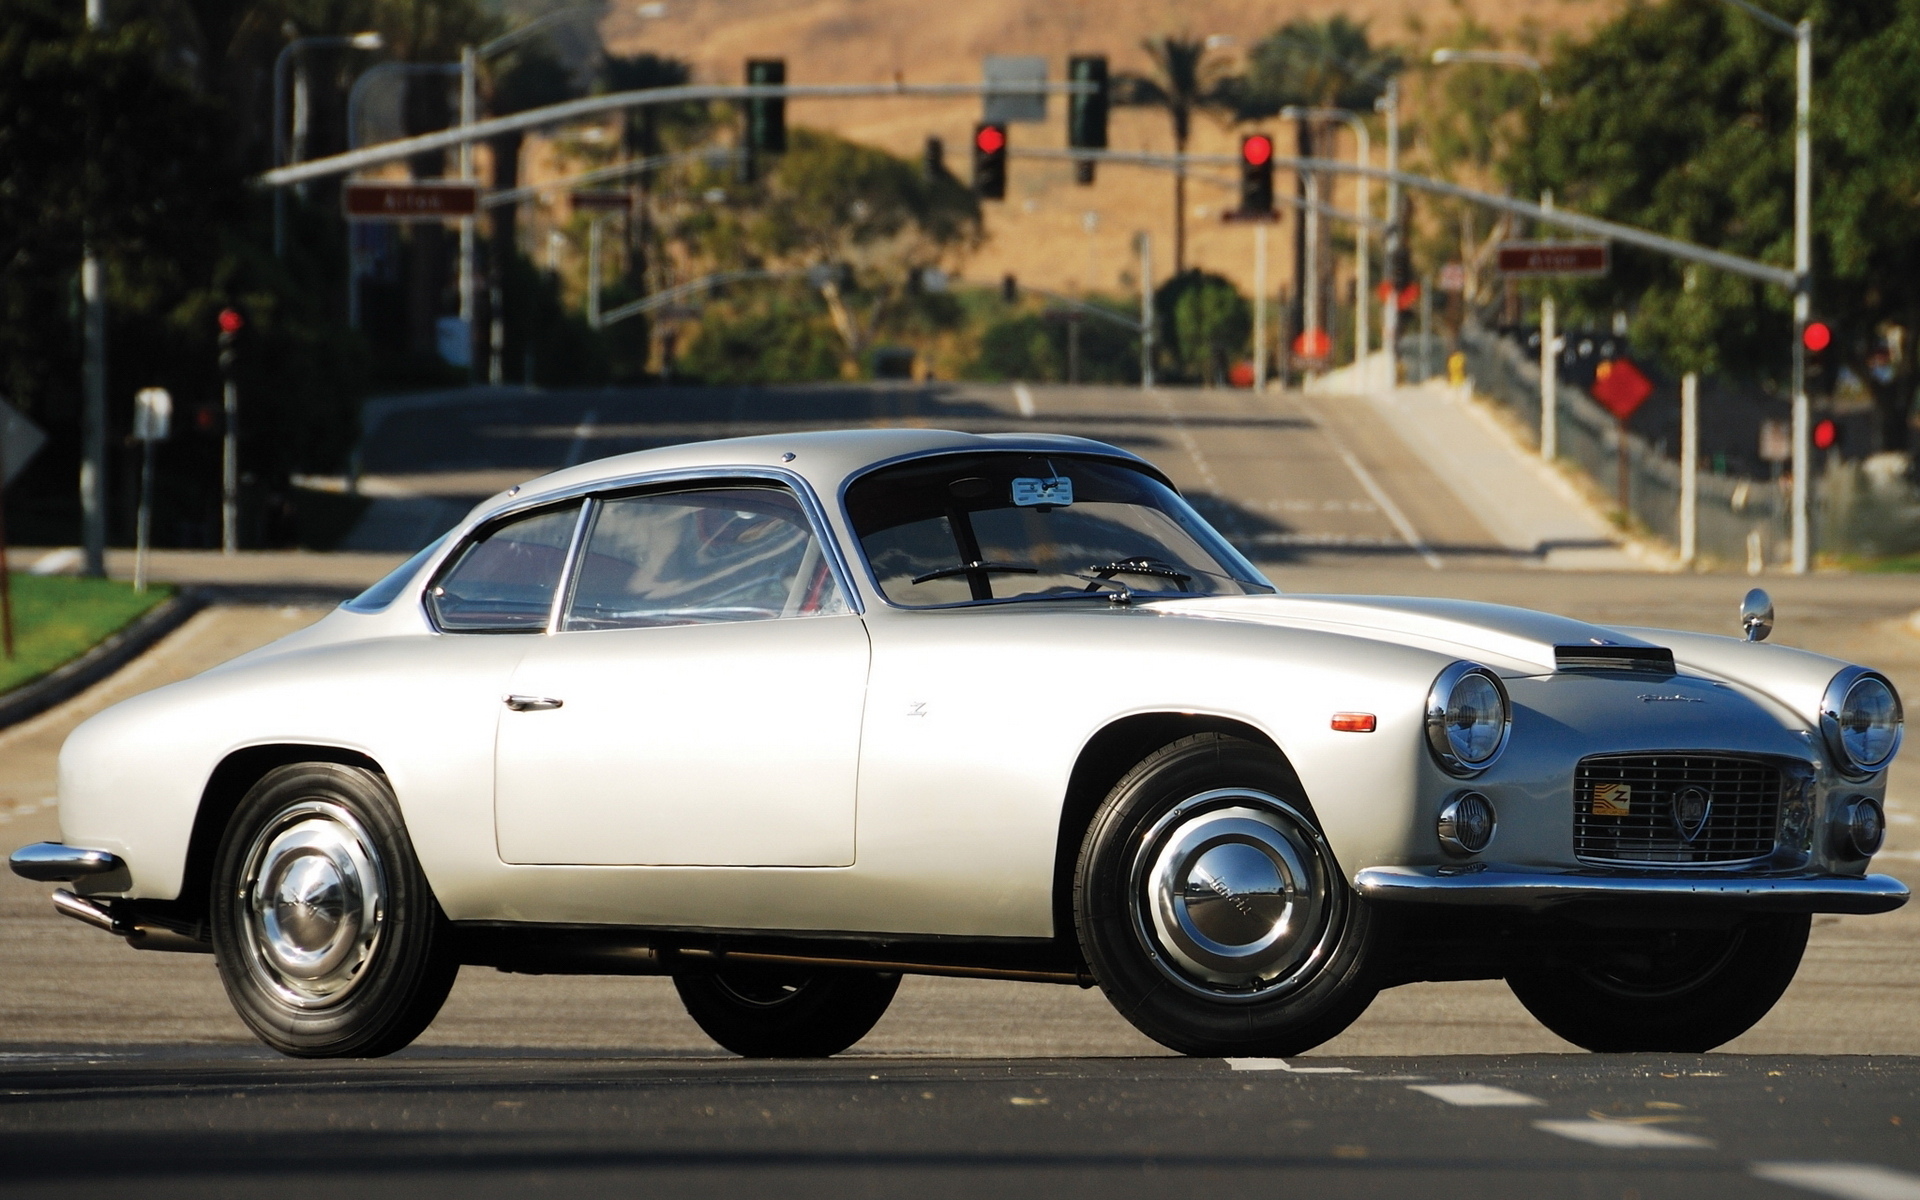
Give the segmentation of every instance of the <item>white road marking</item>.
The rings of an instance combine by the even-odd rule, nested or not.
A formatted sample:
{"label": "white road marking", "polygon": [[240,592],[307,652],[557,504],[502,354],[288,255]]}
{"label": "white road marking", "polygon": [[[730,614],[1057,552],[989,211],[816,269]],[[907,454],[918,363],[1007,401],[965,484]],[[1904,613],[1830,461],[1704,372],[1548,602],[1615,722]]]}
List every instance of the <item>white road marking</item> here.
{"label": "white road marking", "polygon": [[1628,1149],[1711,1149],[1716,1144],[1707,1138],[1680,1133],[1650,1125],[1635,1123],[1582,1119],[1578,1120],[1541,1120],[1533,1123],[1536,1128],[1567,1138],[1607,1148]]}
{"label": "white road marking", "polygon": [[1349,470],[1407,544],[1434,570],[1443,570],[1442,560],[1426,545],[1413,525],[1366,468],[1350,451],[1325,422],[1316,421],[1316,426],[1327,439]]}
{"label": "white road marking", "polygon": [[1217,479],[1192,432],[1186,426],[1171,398],[1166,392],[1156,389],[1154,394],[1160,402],[1176,434],[1194,465],[1207,492],[1217,496],[1223,494]]}
{"label": "white road marking", "polygon": [[1301,1074],[1355,1074],[1354,1068],[1334,1066],[1295,1066],[1280,1058],[1226,1058],[1226,1062],[1233,1071],[1279,1071]]}
{"label": "white road marking", "polygon": [[1834,1162],[1764,1162],[1752,1164],[1751,1172],[1756,1178],[1847,1200],[1920,1200],[1920,1176],[1876,1165]]}
{"label": "white road marking", "polygon": [[1024,418],[1031,419],[1036,416],[1037,410],[1033,394],[1029,388],[1023,383],[1016,383],[1013,388],[1013,392],[1020,415]]}
{"label": "white road marking", "polygon": [[1453,1105],[1465,1107],[1522,1107],[1543,1105],[1545,1101],[1504,1087],[1474,1083],[1410,1085],[1408,1090],[1419,1092]]}
{"label": "white road marking", "polygon": [[577,465],[582,461],[586,451],[588,440],[592,437],[595,424],[598,418],[597,410],[590,409],[584,412],[578,425],[574,428],[571,442],[563,466],[570,467]]}

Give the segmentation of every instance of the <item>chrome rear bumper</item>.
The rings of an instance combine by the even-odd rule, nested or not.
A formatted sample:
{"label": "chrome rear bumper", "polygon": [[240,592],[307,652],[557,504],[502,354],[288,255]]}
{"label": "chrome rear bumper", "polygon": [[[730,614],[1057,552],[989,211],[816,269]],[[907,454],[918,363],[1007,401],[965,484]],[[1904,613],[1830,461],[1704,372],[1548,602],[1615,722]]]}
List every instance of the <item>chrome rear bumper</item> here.
{"label": "chrome rear bumper", "polygon": [[119,857],[108,852],[69,846],[60,843],[42,842],[22,847],[9,856],[10,867],[15,874],[28,879],[43,882],[69,882],[81,878],[107,874],[123,870],[125,865]]}
{"label": "chrome rear bumper", "polygon": [[1377,867],[1362,869],[1355,878],[1356,891],[1369,899],[1381,902],[1503,907],[1539,910],[1574,904],[1607,903],[1618,906],[1704,906],[1745,911],[1866,914],[1891,911],[1903,905],[1910,895],[1907,886],[1889,875],[1869,875],[1862,878],[1806,875],[1765,877],[1692,874],[1593,874],[1502,871],[1496,868],[1474,871],[1441,868]]}

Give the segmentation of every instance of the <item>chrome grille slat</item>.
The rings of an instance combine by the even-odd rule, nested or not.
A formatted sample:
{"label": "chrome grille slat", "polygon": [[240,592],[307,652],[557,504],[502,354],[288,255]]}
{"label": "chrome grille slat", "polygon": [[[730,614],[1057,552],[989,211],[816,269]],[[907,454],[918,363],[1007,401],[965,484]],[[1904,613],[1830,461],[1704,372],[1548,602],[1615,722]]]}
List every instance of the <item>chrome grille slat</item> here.
{"label": "chrome grille slat", "polygon": [[[1594,755],[1577,765],[1574,792],[1574,850],[1579,861],[1600,864],[1665,865],[1737,864],[1767,857],[1774,849],[1783,778],[1778,766],[1754,759],[1699,754]],[[1673,794],[1689,786],[1701,787],[1712,799],[1707,820],[1691,844],[1682,838],[1671,815]],[[1595,789],[1606,784],[1626,784],[1631,790],[1625,815],[1595,813]]]}

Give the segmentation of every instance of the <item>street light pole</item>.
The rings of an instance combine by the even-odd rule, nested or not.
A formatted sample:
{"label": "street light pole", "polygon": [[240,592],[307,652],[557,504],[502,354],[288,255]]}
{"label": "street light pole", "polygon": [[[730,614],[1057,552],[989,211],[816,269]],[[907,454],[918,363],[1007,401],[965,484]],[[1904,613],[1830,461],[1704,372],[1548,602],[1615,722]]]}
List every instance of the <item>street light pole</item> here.
{"label": "street light pole", "polygon": [[[79,477],[85,574],[92,577],[106,576],[106,470],[105,335],[106,315],[101,264],[89,246],[83,246],[80,280],[83,304],[82,413],[82,451]],[[89,31],[102,31],[106,25],[105,0],[86,0],[86,18]]]}
{"label": "street light pole", "polygon": [[[1383,305],[1382,330],[1387,371],[1387,387],[1391,389],[1399,385],[1398,362],[1399,294],[1390,286],[1389,293]],[[1391,279],[1397,254],[1404,243],[1406,232],[1402,225],[1398,179],[1390,179],[1387,192],[1388,232],[1384,247],[1383,278]],[[1383,96],[1376,101],[1376,109],[1385,112],[1387,123],[1386,167],[1391,173],[1399,170],[1399,92],[1397,78],[1389,78]]]}
{"label": "street light pole", "polygon": [[1791,538],[1790,570],[1797,575],[1810,570],[1811,549],[1810,512],[1810,407],[1805,385],[1806,355],[1804,337],[1810,314],[1811,256],[1810,233],[1811,181],[1810,111],[1812,80],[1812,26],[1809,19],[1794,24],[1745,0],[1722,0],[1779,33],[1794,39],[1796,62],[1793,297],[1791,497],[1790,510]]}
{"label": "street light pole", "polygon": [[[473,352],[475,305],[475,280],[476,222],[474,217],[464,217],[459,223],[459,313],[468,341],[469,379],[473,378],[477,365],[477,356]],[[463,128],[471,126],[477,118],[477,53],[473,46],[462,48],[460,63],[461,91],[459,121]],[[474,149],[472,141],[461,141],[459,149],[459,177],[466,182],[474,179]]]}
{"label": "street light pole", "polygon": [[[1355,332],[1356,338],[1355,365],[1363,387],[1365,386],[1370,339],[1368,290],[1370,281],[1368,231],[1365,225],[1356,226],[1356,279],[1357,295]],[[1370,137],[1364,121],[1355,111],[1339,108],[1287,106],[1280,113],[1281,119],[1334,119],[1346,123],[1355,133],[1357,161],[1362,168],[1370,166]],[[1369,179],[1364,173],[1358,177],[1358,211],[1363,218],[1371,218]]]}
{"label": "street light pole", "polygon": [[[375,30],[348,35],[329,35],[292,38],[276,56],[273,72],[273,148],[276,167],[288,165],[287,73],[290,65],[297,56],[312,48],[346,48],[372,50],[380,49],[384,44],[382,35]],[[276,257],[283,257],[285,252],[285,187],[275,187],[274,192],[273,248]],[[97,0],[89,0],[90,8]]]}

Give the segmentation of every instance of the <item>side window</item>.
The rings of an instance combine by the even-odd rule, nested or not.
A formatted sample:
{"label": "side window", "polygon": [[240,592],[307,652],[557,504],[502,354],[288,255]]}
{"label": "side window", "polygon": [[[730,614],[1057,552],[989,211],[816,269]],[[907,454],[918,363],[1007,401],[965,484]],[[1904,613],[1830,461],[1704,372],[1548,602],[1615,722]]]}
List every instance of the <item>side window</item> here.
{"label": "side window", "polygon": [[579,502],[547,509],[504,523],[469,542],[429,592],[428,601],[439,627],[449,631],[478,632],[535,632],[544,630],[579,516]]}
{"label": "side window", "polygon": [[795,496],[776,487],[726,487],[608,499],[598,506],[579,566],[564,629],[585,630],[816,616],[849,611],[818,542]]}

